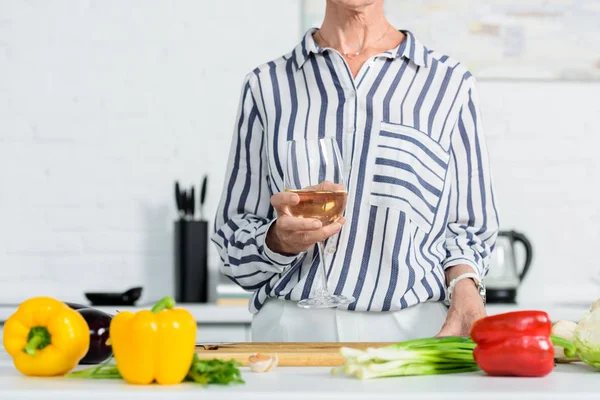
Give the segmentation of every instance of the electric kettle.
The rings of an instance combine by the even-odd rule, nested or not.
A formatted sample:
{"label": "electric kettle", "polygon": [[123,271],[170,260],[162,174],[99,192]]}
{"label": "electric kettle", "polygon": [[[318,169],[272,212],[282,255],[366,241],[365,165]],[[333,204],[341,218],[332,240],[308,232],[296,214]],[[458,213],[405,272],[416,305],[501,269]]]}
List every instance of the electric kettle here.
{"label": "electric kettle", "polygon": [[[527,273],[531,264],[533,253],[531,242],[524,234],[514,231],[501,231],[498,235],[495,248],[491,254],[490,267],[489,272],[483,280],[486,287],[486,299],[487,303],[516,303],[517,289],[520,284]],[[516,245],[522,245],[524,250],[524,256],[520,266],[517,260]]]}

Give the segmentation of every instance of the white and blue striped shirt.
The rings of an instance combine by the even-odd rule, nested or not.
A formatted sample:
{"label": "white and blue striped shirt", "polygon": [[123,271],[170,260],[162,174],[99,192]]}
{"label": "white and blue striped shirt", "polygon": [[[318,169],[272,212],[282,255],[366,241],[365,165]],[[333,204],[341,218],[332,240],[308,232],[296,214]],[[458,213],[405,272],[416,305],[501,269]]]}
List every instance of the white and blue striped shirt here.
{"label": "white and blue striped shirt", "polygon": [[485,275],[498,230],[498,220],[473,76],[460,64],[423,46],[407,30],[405,40],[396,48],[368,59],[354,80],[342,56],[336,50],[320,48],[313,39],[314,28],[291,53],[261,66],[245,77],[222,198],[217,213],[213,238],[223,262],[222,272],[243,288],[254,292],[250,305],[250,312],[256,313],[269,297],[299,301],[318,288],[317,275],[320,260],[316,247],[295,257],[273,253],[265,244],[266,233],[275,216],[269,199],[272,195],[283,190],[286,142],[291,139],[336,136],[346,166],[348,199],[344,228],[325,243],[329,290],[357,298],[348,310],[371,311],[399,310],[421,302],[443,300],[446,295],[444,268],[459,264],[468,264],[481,276]]}

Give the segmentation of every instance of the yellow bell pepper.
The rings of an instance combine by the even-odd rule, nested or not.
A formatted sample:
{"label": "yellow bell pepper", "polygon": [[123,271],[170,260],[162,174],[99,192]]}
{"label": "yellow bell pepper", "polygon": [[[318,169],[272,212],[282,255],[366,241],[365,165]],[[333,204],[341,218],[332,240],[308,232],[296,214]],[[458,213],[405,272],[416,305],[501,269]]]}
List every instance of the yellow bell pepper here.
{"label": "yellow bell pepper", "polygon": [[195,351],[196,333],[197,325],[192,315],[186,309],[174,309],[174,300],[168,296],[161,300],[150,310],[143,310],[134,314],[130,312],[120,312],[112,320],[110,326],[110,338],[113,352],[119,373],[128,383],[139,384],[149,384],[155,381],[160,384],[176,384],[183,381],[190,369]]}
{"label": "yellow bell pepper", "polygon": [[90,339],[89,327],[82,315],[65,304],[55,299],[47,297],[36,297],[27,300],[20,305],[14,314],[9,317],[4,326],[3,344],[7,352],[13,359],[14,366],[22,373],[31,376],[52,376],[63,375],[75,368],[88,351]]}

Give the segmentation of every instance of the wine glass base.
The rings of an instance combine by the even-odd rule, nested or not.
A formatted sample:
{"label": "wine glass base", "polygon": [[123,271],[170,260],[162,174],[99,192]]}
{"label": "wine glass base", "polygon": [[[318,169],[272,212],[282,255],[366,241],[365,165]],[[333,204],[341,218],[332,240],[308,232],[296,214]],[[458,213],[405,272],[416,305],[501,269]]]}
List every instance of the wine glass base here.
{"label": "wine glass base", "polygon": [[355,298],[341,295],[326,295],[326,296],[310,298],[302,300],[297,303],[298,307],[303,308],[334,308],[343,305],[347,305],[355,302]]}

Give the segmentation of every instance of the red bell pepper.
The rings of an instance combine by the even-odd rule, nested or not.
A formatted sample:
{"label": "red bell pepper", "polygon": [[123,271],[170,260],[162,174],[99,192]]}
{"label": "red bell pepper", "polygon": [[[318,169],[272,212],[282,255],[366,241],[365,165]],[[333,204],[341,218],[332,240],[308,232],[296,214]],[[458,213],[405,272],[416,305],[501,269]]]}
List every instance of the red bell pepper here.
{"label": "red bell pepper", "polygon": [[496,376],[513,376],[540,377],[548,374],[554,369],[554,348],[550,337],[552,325],[548,314],[542,311],[517,311],[483,318],[475,322],[472,326],[470,334],[472,339],[477,345],[473,352],[474,359],[480,368],[489,375]]}

